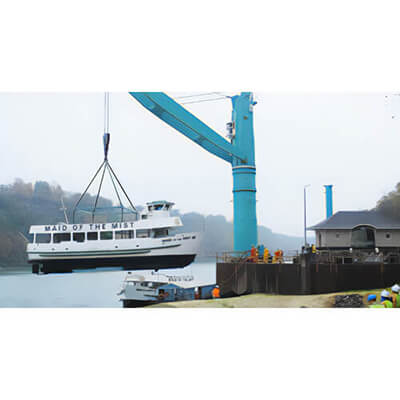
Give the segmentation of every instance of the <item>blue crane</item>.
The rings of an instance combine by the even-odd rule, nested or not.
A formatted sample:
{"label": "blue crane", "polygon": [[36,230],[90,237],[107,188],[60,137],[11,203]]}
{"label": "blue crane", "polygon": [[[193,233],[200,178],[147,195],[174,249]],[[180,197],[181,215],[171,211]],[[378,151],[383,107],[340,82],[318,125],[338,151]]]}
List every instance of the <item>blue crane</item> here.
{"label": "blue crane", "polygon": [[234,233],[234,251],[245,251],[250,249],[252,245],[256,246],[258,242],[257,233],[256,202],[256,173],[254,143],[253,114],[253,107],[256,103],[251,92],[244,92],[231,98],[232,102],[232,121],[229,125],[231,132],[231,142],[227,140],[163,92],[130,92],[131,96],[159,118],[212,154],[232,164],[233,180]]}

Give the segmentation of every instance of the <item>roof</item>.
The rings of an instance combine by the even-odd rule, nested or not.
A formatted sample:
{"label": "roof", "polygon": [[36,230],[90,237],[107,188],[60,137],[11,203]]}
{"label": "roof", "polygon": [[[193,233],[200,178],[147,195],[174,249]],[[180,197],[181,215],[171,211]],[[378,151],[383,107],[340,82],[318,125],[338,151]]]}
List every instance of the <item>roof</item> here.
{"label": "roof", "polygon": [[340,211],[334,214],[330,217],[313,226],[306,228],[310,230],[350,229],[349,230],[361,225],[366,225],[371,226],[377,229],[400,229],[400,219],[387,216],[377,211],[364,210],[362,211]]}

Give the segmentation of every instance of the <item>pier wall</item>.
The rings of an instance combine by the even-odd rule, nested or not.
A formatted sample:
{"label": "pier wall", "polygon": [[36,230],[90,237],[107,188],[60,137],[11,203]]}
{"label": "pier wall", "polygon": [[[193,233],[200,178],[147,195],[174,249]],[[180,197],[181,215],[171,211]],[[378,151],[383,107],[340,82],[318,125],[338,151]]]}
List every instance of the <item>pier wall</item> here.
{"label": "pier wall", "polygon": [[352,290],[374,289],[388,287],[400,282],[400,264],[365,263],[353,264],[315,264],[311,263],[307,265],[295,264],[267,264],[245,263],[217,263],[216,274],[216,280],[220,288],[222,297],[227,297],[255,293],[288,294],[286,295],[318,294]]}

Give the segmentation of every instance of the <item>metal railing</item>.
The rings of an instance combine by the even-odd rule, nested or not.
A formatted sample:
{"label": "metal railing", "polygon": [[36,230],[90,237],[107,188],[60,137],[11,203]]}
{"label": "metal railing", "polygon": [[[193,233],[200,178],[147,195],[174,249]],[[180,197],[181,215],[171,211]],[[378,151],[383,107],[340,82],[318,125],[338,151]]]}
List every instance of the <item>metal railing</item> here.
{"label": "metal railing", "polygon": [[241,251],[243,252],[237,251],[231,251],[229,252],[225,252],[217,253],[216,256],[216,262],[224,263],[241,262],[245,262],[250,255],[250,251]]}
{"label": "metal railing", "polygon": [[319,250],[315,253],[311,254],[312,260],[313,263],[338,264],[363,263],[381,263],[396,264],[400,263],[400,248],[388,251],[381,251],[377,253],[375,251],[357,250]]}
{"label": "metal railing", "polygon": [[[237,251],[232,251],[228,252],[221,252],[216,254],[216,263],[231,263],[252,262],[250,258],[250,251],[245,251],[241,252]],[[284,253],[282,259],[278,262],[285,263],[293,263],[295,259],[299,256],[299,251],[295,250],[291,250]],[[257,261],[258,264],[269,264],[273,263],[273,254],[270,253],[270,257],[269,262],[264,262],[263,258],[259,258]]]}

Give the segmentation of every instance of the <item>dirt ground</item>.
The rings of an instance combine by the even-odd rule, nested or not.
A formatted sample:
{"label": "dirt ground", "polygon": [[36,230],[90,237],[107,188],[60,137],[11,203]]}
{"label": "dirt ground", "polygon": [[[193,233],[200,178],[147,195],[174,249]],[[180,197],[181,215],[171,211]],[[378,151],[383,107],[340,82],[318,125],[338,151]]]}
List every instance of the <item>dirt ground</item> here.
{"label": "dirt ground", "polygon": [[229,298],[209,300],[200,300],[164,303],[151,306],[153,308],[300,308],[304,307],[309,308],[333,308],[336,295],[355,294],[359,294],[363,296],[365,301],[366,296],[373,293],[378,296],[382,289],[375,289],[367,291],[354,291],[314,295],[281,295],[259,294],[254,294]]}

